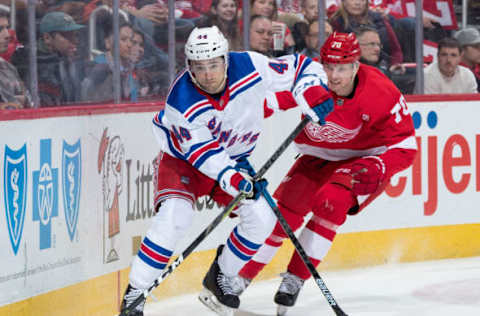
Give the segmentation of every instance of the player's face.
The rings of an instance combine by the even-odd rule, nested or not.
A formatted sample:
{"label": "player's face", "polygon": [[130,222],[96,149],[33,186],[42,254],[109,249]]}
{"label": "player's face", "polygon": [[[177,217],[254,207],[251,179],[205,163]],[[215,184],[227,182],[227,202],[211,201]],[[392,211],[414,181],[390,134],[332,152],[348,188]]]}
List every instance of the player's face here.
{"label": "player's face", "polygon": [[225,68],[226,66],[223,57],[217,57],[212,59],[196,61],[190,61],[190,69],[196,80],[201,89],[208,93],[212,94],[220,92],[223,88],[225,83]]}
{"label": "player's face", "polygon": [[353,90],[354,78],[358,69],[357,64],[351,63],[349,64],[323,64],[326,73],[328,78],[328,86],[330,90],[341,96],[346,96],[350,94]]}
{"label": "player's face", "polygon": [[443,75],[447,77],[451,77],[454,75],[457,68],[461,60],[461,54],[458,48],[454,47],[442,47],[438,53],[438,66],[440,71]]}

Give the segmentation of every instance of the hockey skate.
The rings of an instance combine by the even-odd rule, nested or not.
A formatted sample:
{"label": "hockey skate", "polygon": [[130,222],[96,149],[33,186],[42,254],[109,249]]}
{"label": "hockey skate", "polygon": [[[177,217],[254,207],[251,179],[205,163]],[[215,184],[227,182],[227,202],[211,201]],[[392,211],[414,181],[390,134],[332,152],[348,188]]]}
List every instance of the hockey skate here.
{"label": "hockey skate", "polygon": [[275,294],[274,301],[278,304],[277,311],[277,316],[282,316],[286,315],[288,308],[293,306],[304,283],[304,280],[288,272],[280,274],[283,278],[279,288]]}
{"label": "hockey skate", "polygon": [[215,259],[205,277],[203,283],[204,288],[199,295],[199,300],[210,309],[219,315],[224,316],[233,316],[234,310],[239,307],[240,301],[234,289],[236,277],[228,277],[223,274],[218,264],[218,258],[224,248],[221,244],[217,250],[217,254]]}
{"label": "hockey skate", "polygon": [[124,295],[124,297],[122,301],[120,315],[131,316],[142,316],[144,315],[143,311],[146,299],[144,298],[133,310],[129,310],[130,305],[140,296],[143,295],[143,290],[134,288],[129,284]]}
{"label": "hockey skate", "polygon": [[244,278],[240,276],[237,276],[233,278],[232,288],[235,295],[240,296],[245,290],[248,287],[252,280],[250,279]]}

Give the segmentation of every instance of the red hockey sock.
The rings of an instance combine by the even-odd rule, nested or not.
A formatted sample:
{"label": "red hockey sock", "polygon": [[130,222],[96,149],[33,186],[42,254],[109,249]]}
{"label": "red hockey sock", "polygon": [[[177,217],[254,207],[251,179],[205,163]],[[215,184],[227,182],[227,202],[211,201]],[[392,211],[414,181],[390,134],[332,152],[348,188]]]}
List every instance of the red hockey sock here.
{"label": "red hockey sock", "polygon": [[[295,251],[290,262],[288,266],[288,271],[293,274],[305,280],[307,280],[311,275],[310,271],[308,269],[303,261],[296,251]],[[319,264],[320,262],[321,261],[310,257],[309,258],[311,262],[315,267],[316,268]]]}
{"label": "red hockey sock", "polygon": [[240,270],[239,275],[242,277],[250,280],[255,278],[258,274],[264,267],[267,264],[257,262],[253,260],[251,260]]}

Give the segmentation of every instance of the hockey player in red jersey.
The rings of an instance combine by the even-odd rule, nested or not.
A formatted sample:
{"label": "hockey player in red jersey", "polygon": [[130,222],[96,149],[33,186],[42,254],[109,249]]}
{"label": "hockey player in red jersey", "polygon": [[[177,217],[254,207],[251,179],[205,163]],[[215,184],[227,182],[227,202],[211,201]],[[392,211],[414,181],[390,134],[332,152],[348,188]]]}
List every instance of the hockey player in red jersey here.
{"label": "hockey player in red jersey", "polygon": [[[306,215],[310,213],[313,215],[299,235],[299,240],[313,264],[317,266],[329,251],[338,229],[346,220],[348,215],[357,215],[370,202],[382,192],[392,175],[410,166],[413,161],[417,150],[412,119],[403,96],[390,80],[373,67],[359,63],[360,48],[354,34],[334,33],[326,41],[321,50],[321,60],[328,77],[328,85],[335,101],[334,109],[326,118],[326,124],[322,126],[310,122],[295,140],[297,149],[302,155],[294,164],[274,194],[280,210],[292,229],[297,230],[302,224]],[[294,252],[274,299],[279,306],[279,315],[283,314],[287,307],[293,306],[304,281],[310,277],[310,273],[298,254]],[[240,272],[244,287],[269,263],[287,235],[277,221],[273,232],[249,263],[244,266]]]}
{"label": "hockey player in red jersey", "polygon": [[[166,99],[165,108],[153,118],[154,132],[161,146],[161,154],[156,165],[156,178],[154,202],[157,212],[140,246],[139,252],[133,261],[127,289],[122,302],[122,311],[132,316],[143,316],[144,293],[162,273],[174,252],[177,241],[185,236],[193,220],[195,202],[198,197],[208,195],[219,204],[225,205],[235,196],[242,192],[249,197],[233,212],[241,219],[229,236],[225,238],[225,246],[218,249],[216,257],[203,281],[202,302],[212,309],[231,315],[240,304],[238,296],[232,291],[238,272],[264,242],[275,226],[276,219],[264,198],[254,193],[258,185],[245,170],[246,160],[256,147],[264,118],[279,110],[285,110],[298,104],[304,113],[317,122],[322,122],[333,107],[333,101],[324,84],[326,77],[321,65],[304,56],[298,55],[285,56],[281,59],[271,59],[255,52],[228,52],[228,42],[217,27],[194,28],[185,44],[186,70],[180,74],[173,84]],[[141,304],[132,307],[137,298],[141,298]]]}

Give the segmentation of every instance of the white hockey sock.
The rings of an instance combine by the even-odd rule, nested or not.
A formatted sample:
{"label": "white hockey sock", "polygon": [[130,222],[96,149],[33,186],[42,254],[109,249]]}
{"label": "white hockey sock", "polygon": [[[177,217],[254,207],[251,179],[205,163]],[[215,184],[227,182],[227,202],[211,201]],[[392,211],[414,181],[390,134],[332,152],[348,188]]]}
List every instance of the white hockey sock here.
{"label": "white hockey sock", "polygon": [[130,284],[134,287],[141,289],[145,289],[152,285],[154,280],[158,278],[167,264],[174,250],[177,240],[183,237],[190,226],[194,212],[191,204],[183,199],[173,198],[163,202],[158,212],[154,218],[151,226],[142,242],[139,251],[132,264],[132,268],[130,272]]}

